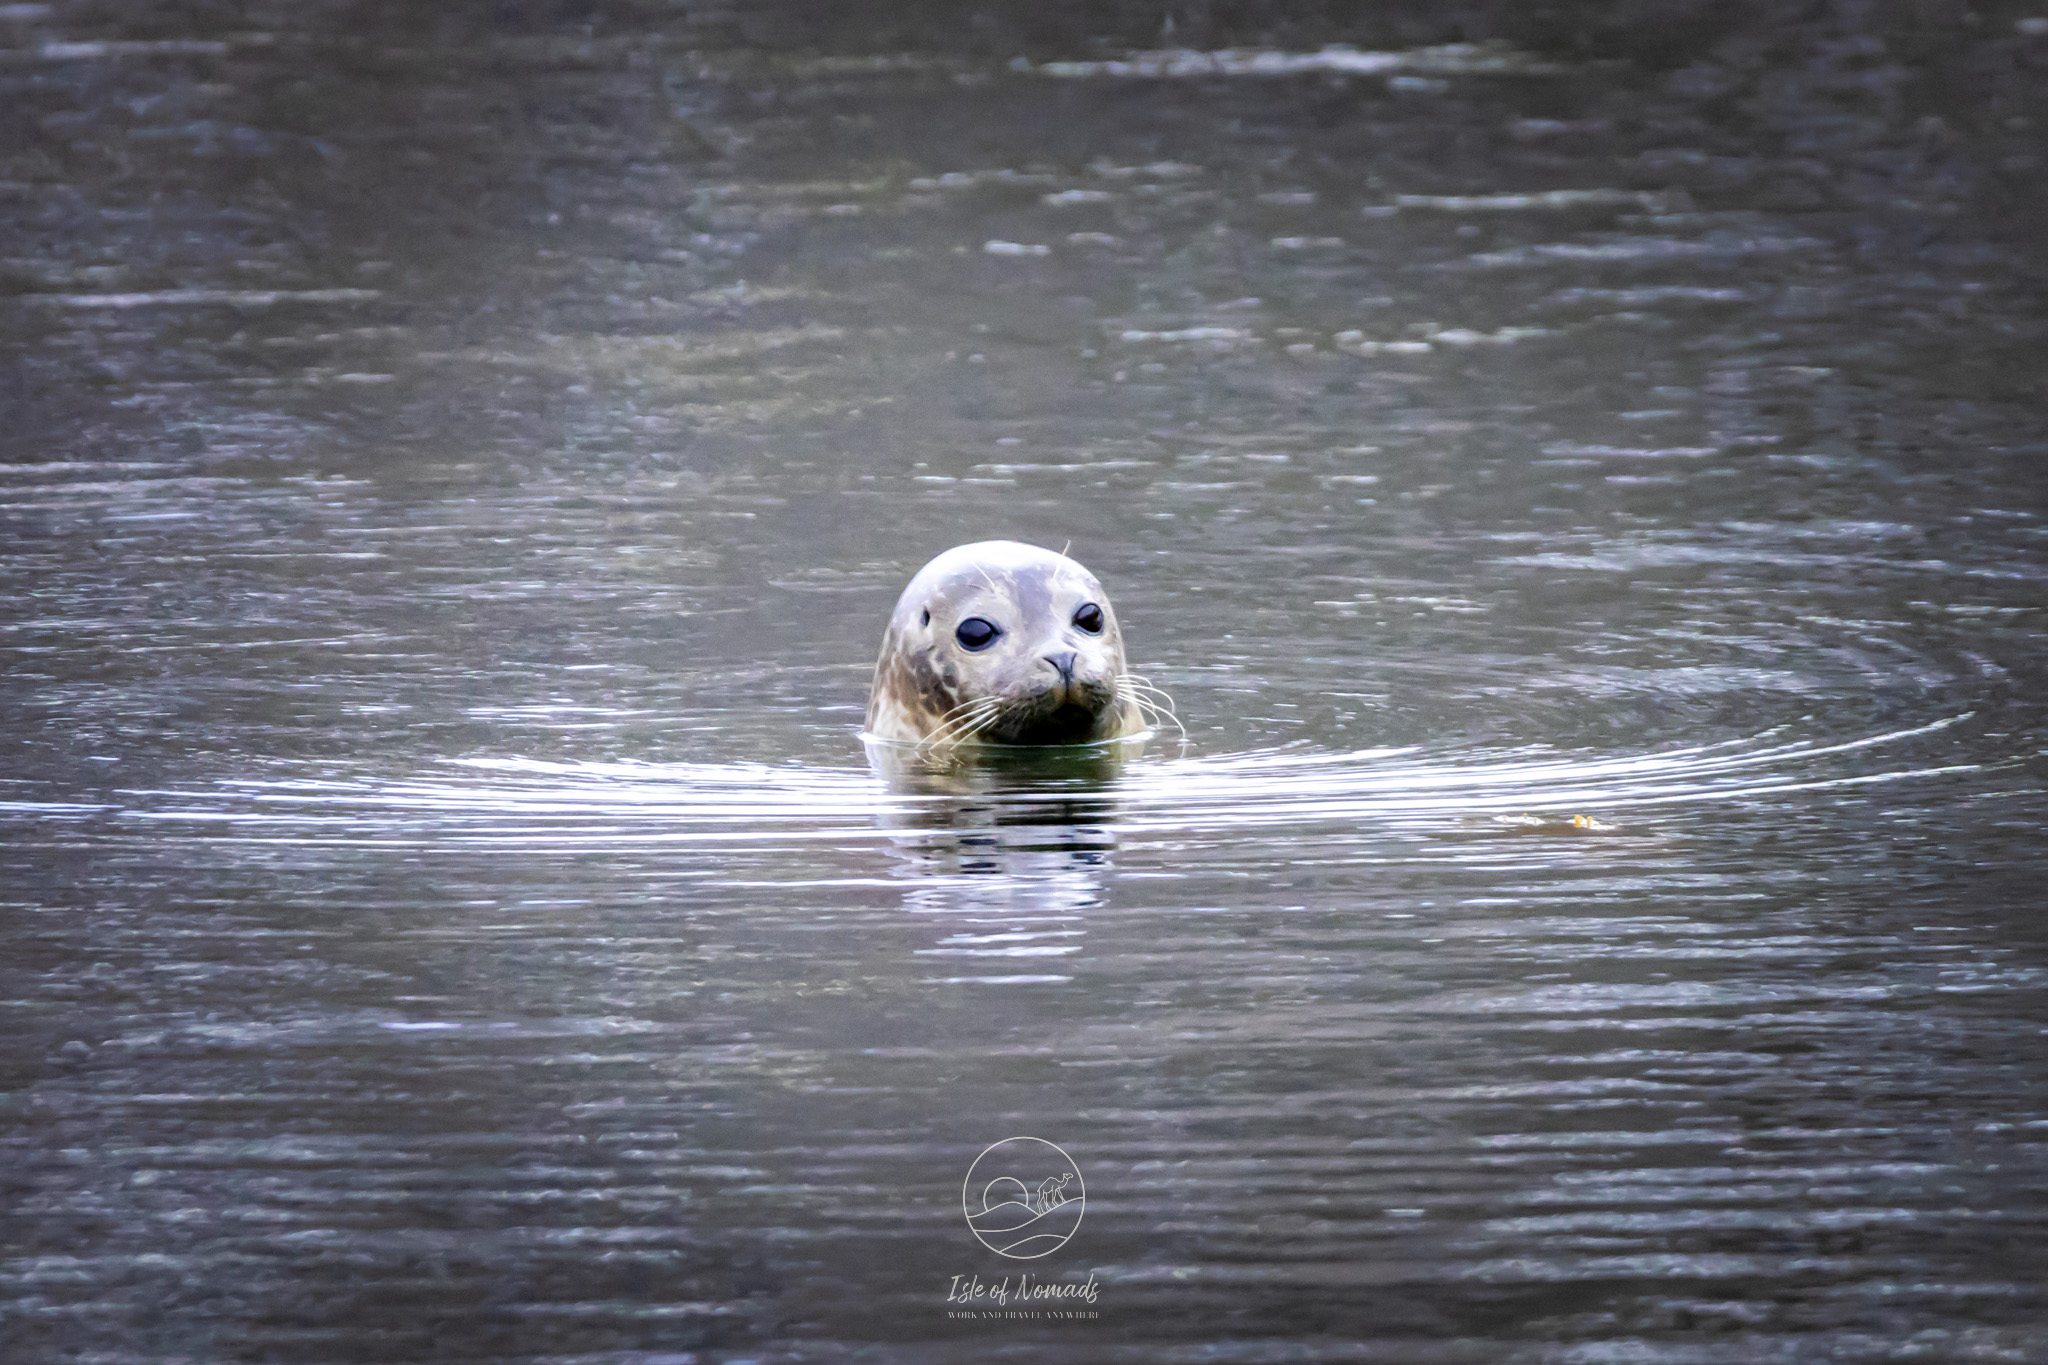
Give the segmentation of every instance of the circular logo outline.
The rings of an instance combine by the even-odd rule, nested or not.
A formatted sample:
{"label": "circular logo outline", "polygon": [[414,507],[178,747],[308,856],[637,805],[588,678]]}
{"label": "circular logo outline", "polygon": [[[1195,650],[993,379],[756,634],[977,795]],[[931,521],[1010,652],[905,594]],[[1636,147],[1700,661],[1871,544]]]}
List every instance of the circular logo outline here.
{"label": "circular logo outline", "polygon": [[[1077,1232],[1085,1213],[1086,1187],[1079,1165],[1063,1148],[1047,1140],[1025,1135],[1019,1135],[999,1140],[983,1149],[971,1164],[962,1186],[962,1211],[971,1233],[983,1247],[1006,1259],[1035,1260],[1051,1254],[1067,1244]],[[1017,1186],[1021,1198],[1007,1201],[1037,1209],[1036,1217],[1068,1203],[1080,1203],[1073,1227],[1052,1246],[1042,1251],[1022,1254],[1003,1250],[989,1241],[975,1224],[971,1198],[976,1171],[989,1154],[1006,1145],[1020,1142],[1039,1143],[1057,1153],[1079,1188],[1078,1196],[1065,1196],[1062,1192],[1066,1180],[1062,1176],[1052,1190],[1060,1197],[1043,1208],[1032,1204],[1033,1194],[1024,1183],[1011,1176],[999,1176],[989,1181],[983,1192],[984,1213],[992,1211],[987,1203],[988,1189],[1005,1182]],[[1041,1186],[1036,1197],[1043,1197],[1053,1182],[1050,1176]]]}

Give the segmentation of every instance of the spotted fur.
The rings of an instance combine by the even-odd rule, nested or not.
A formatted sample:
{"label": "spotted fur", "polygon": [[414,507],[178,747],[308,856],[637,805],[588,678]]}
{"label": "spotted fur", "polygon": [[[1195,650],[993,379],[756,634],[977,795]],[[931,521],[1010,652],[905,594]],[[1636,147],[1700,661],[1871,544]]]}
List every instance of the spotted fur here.
{"label": "spotted fur", "polygon": [[[1120,629],[1102,584],[1086,569],[1066,556],[1013,541],[988,541],[957,547],[935,558],[916,575],[899,599],[884,636],[865,720],[871,738],[920,745],[1086,743],[1132,735],[1144,729],[1143,713],[1119,681],[1126,673]],[[987,650],[971,652],[958,643],[954,632],[962,620],[977,616],[995,623],[1003,633]],[[1075,613],[1090,602],[1102,609],[1103,629],[1093,636],[1074,624]]]}

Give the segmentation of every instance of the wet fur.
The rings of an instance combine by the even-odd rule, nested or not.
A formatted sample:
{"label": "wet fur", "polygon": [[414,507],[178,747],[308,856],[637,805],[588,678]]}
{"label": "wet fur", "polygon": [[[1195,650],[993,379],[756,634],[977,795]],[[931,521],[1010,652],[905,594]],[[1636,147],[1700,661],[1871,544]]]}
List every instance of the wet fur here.
{"label": "wet fur", "polygon": [[[905,588],[885,633],[871,693],[865,729],[873,738],[930,747],[975,743],[1026,745],[1087,743],[1133,735],[1145,730],[1145,707],[1126,669],[1120,631],[1107,595],[1091,573],[1066,556],[1016,542],[996,541],[958,547],[934,559]],[[1005,636],[983,653],[967,652],[953,637],[958,621],[979,615],[1001,626]],[[1106,620],[1100,636],[1089,636],[1072,625],[1072,613],[1089,601],[1100,607]],[[1060,674],[1047,656],[1074,653],[1072,681],[1062,690]]]}

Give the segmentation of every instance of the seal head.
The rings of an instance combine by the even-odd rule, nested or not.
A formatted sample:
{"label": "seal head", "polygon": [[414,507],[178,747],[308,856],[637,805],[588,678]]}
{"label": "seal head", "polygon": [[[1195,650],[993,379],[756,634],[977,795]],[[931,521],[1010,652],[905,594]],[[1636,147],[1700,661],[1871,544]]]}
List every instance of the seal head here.
{"label": "seal head", "polygon": [[987,541],[957,547],[934,558],[913,578],[898,601],[884,638],[865,719],[870,739],[948,747],[969,742],[1017,745],[1081,744],[1136,735],[1144,729],[1143,715],[1128,686],[1120,630],[1108,598],[1094,574],[1064,555],[1014,541]]}

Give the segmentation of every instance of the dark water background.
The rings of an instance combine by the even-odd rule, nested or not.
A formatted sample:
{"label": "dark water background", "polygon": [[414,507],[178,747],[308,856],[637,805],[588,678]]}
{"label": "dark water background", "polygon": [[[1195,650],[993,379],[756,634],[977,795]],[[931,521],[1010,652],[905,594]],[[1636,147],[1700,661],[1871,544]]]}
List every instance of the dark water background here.
{"label": "dark water background", "polygon": [[[51,4],[0,5],[0,1287],[6,1361],[1306,1360],[1684,1362],[2048,1359],[2048,930],[2043,926],[2048,312],[2048,13],[2005,4],[1664,6]],[[1015,773],[957,796],[891,793],[854,739],[879,629],[904,580],[948,544],[996,535],[1065,544],[1111,586],[1140,670],[1176,695],[1190,734],[1113,777]],[[962,1218],[962,1179],[983,1147],[1019,1133],[1059,1143],[1086,1179],[1086,1214],[1070,1244],[1029,1266],[983,1251]],[[1098,1286],[1088,1319],[949,1318],[948,1285],[1017,1275]]]}

